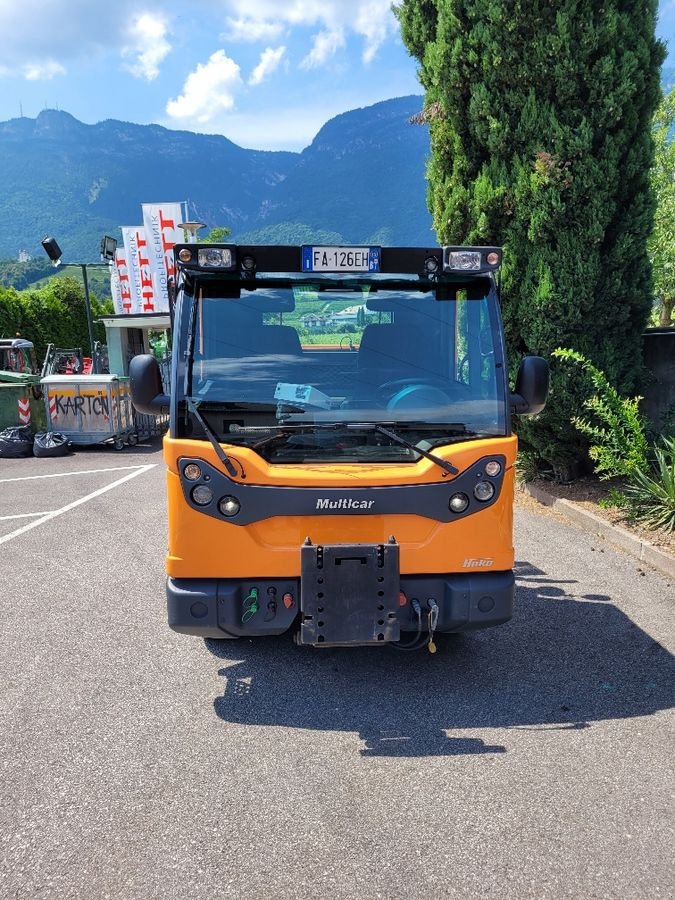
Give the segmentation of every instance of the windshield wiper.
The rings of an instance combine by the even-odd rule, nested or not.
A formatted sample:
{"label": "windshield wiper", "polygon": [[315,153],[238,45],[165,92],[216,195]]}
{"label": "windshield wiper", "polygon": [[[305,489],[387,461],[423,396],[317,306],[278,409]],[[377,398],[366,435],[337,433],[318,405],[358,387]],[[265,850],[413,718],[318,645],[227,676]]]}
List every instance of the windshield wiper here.
{"label": "windshield wiper", "polygon": [[[274,432],[269,437],[256,443],[256,448],[261,447],[281,434],[289,434],[302,430],[329,430],[374,431],[384,435],[392,441],[409,449],[432,461],[448,473],[455,475],[460,471],[450,463],[430,452],[414,444],[395,432],[391,431],[380,423],[373,422],[365,423],[339,422],[337,423],[298,423],[262,426],[246,426],[230,425],[230,432],[240,434],[254,434],[264,432]],[[391,427],[396,427],[396,423],[385,423]]]}
{"label": "windshield wiper", "polygon": [[391,440],[416,452],[435,463],[447,472],[454,475],[458,474],[459,470],[454,466],[445,460],[426,450],[425,450],[414,444],[395,432],[389,430],[379,423],[370,423],[368,427],[386,436]]}
{"label": "windshield wiper", "polygon": [[[191,397],[186,397],[188,411],[193,414],[201,426],[209,441],[213,447],[218,457],[223,464],[230,475],[234,477],[237,476],[237,471],[234,465],[223,449],[210,427],[199,411],[200,400],[197,400]],[[241,478],[245,480],[246,476],[242,463],[239,462],[241,470]]]}

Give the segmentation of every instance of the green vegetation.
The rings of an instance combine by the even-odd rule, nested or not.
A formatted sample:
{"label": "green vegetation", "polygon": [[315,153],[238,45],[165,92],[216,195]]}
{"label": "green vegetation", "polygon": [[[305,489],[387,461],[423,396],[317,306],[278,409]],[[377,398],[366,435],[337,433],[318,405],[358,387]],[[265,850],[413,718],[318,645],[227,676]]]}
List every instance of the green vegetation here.
{"label": "green vegetation", "polygon": [[602,372],[580,353],[568,349],[558,348],[551,353],[553,357],[577,367],[589,377],[594,394],[583,401],[583,406],[590,414],[590,418],[577,415],[572,416],[571,423],[590,440],[589,455],[594,464],[594,470],[600,479],[628,477],[637,470],[646,466],[648,452],[647,423],[638,410],[641,397],[627,398],[621,397]]}
{"label": "green vegetation", "polygon": [[652,172],[652,185],[657,201],[653,232],[649,240],[648,249],[653,268],[654,290],[658,304],[656,325],[667,326],[675,324],[673,317],[675,305],[675,136],[675,89],[671,89],[660,105],[654,118],[655,162]]}
{"label": "green vegetation", "polygon": [[235,236],[236,243],[246,244],[297,245],[314,243],[319,244],[336,244],[347,243],[342,235],[336,232],[314,229],[301,222],[283,222],[268,226],[255,230],[242,233]]}
{"label": "green vegetation", "polygon": [[231,233],[231,229],[225,226],[215,226],[204,236],[200,237],[199,241],[203,243],[226,243]]}
{"label": "green vegetation", "polygon": [[675,527],[675,436],[659,435],[651,446],[648,439],[647,424],[638,411],[639,398],[622,398],[602,372],[595,367],[581,353],[559,348],[554,351],[554,356],[572,367],[572,376],[576,372],[588,377],[593,393],[583,402],[591,418],[572,416],[572,424],[591,441],[589,454],[594,463],[595,474],[601,479],[618,479],[618,484],[612,487],[605,505],[613,505],[623,509],[628,518],[652,528],[673,531]]}
{"label": "green vegetation", "polygon": [[14,260],[0,261],[0,287],[13,287],[18,290],[22,290],[35,283],[49,276],[53,269],[51,262],[45,257],[44,259],[32,258],[24,262]]}
{"label": "green vegetation", "polygon": [[[19,292],[12,288],[0,288],[0,336],[12,337],[18,334],[34,343],[38,362],[44,358],[48,343],[61,347],[81,347],[85,355],[90,355],[83,287],[80,280],[72,277],[64,277],[51,280],[46,287]],[[101,303],[95,295],[91,295],[92,315],[94,319],[113,310],[111,302]],[[94,323],[95,339],[105,342],[105,330],[103,325]]]}
{"label": "green vegetation", "polygon": [[653,450],[653,461],[648,465],[634,471],[628,483],[623,490],[623,497],[628,508],[631,519],[654,529],[662,529],[669,532],[675,531],[675,437],[662,437]]}
{"label": "green vegetation", "polygon": [[[502,299],[512,378],[523,354],[548,357],[560,343],[578,350],[604,372],[622,395],[636,392],[642,372],[641,333],[649,317],[653,291],[646,243],[652,227],[655,204],[648,177],[654,154],[650,124],[660,97],[659,72],[665,49],[655,38],[656,1],[630,7],[621,0],[608,0],[600,6],[592,0],[508,4],[494,0],[404,0],[397,8],[404,43],[420,63],[419,76],[425,90],[424,120],[430,123],[432,154],[428,167],[428,202],[440,242],[505,246]],[[570,422],[584,401],[560,366],[553,366],[551,399],[543,415],[516,423],[522,440],[563,478],[572,475],[585,457],[586,439]]]}

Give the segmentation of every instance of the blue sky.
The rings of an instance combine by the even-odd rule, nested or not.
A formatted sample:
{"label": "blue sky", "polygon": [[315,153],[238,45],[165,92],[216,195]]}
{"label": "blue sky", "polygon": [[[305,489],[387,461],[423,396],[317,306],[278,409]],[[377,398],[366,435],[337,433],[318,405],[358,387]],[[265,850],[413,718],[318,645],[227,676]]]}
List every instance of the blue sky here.
{"label": "blue sky", "polygon": [[[60,108],[89,124],[109,118],[144,124],[153,122],[172,128],[224,135],[245,148],[298,150],[308,145],[323,123],[339,113],[392,97],[421,92],[414,63],[402,45],[389,0],[170,0],[145,4],[142,0],[0,0],[0,122],[21,115],[33,118],[44,108]],[[670,43],[669,64],[675,66],[675,0],[660,0],[658,35]]]}

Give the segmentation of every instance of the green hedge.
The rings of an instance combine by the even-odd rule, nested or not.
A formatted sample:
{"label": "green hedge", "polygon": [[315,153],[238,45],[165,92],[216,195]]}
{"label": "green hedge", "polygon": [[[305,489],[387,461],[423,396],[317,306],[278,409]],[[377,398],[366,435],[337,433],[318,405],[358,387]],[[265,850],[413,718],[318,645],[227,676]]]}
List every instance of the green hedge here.
{"label": "green hedge", "polygon": [[[76,278],[67,277],[54,280],[44,288],[19,292],[12,288],[0,288],[0,336],[13,337],[19,334],[34,344],[38,361],[42,362],[49,342],[59,347],[81,347],[84,355],[92,355],[89,343],[83,286]],[[109,301],[102,304],[95,296],[91,296],[92,316],[94,320],[101,315],[112,312],[112,305]],[[105,330],[103,325],[94,323],[94,335],[96,340],[105,343]]]}

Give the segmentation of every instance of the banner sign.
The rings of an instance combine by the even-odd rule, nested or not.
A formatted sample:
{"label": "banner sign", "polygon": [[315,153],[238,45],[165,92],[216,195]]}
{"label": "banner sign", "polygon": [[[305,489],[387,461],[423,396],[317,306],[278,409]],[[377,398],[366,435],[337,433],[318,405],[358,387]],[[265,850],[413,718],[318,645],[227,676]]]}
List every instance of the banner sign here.
{"label": "banner sign", "polygon": [[121,246],[116,249],[114,261],[111,267],[111,292],[116,314],[130,314],[132,309],[132,295],[130,279],[126,261],[125,251]]}
{"label": "banner sign", "polygon": [[183,219],[181,203],[174,202],[142,204],[144,230],[147,241],[147,256],[153,280],[155,309],[164,312],[169,311],[169,300],[167,286],[169,279],[175,276],[173,257],[173,246],[184,239],[182,231],[178,226]]}
{"label": "banner sign", "polygon": [[157,311],[156,302],[145,231],[144,226],[122,226],[122,231],[127,267],[130,277],[132,296],[132,314],[152,313]]}

